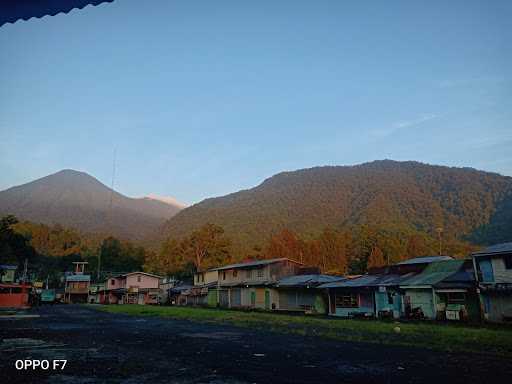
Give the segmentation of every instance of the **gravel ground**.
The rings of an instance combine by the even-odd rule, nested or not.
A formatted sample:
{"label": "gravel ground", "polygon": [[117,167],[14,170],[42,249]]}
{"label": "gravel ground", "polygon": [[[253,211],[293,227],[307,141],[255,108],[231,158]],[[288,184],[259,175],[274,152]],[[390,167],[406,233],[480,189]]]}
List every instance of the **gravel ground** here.
{"label": "gravel ground", "polygon": [[[35,307],[27,313],[30,317],[0,317],[0,383],[7,383],[161,383],[434,383],[506,383],[512,376],[512,361],[483,354],[451,354],[419,349],[350,342],[341,342],[297,335],[286,335],[229,326],[197,323],[157,318],[127,316],[96,311],[92,307],[69,305]],[[35,369],[19,370],[15,368],[16,360],[49,360],[49,370]],[[51,369],[52,361],[63,359],[68,360],[64,370]]]}

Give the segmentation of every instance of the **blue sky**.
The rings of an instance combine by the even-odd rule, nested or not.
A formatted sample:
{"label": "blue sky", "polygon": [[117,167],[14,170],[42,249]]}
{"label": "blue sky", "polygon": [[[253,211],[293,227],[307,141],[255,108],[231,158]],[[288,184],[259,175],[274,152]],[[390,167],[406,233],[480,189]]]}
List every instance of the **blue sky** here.
{"label": "blue sky", "polygon": [[512,176],[512,31],[512,1],[395,2],[287,1],[152,1],[120,0],[51,17],[8,24],[0,27],[0,190],[67,168],[86,171],[110,186],[113,152],[117,152],[116,190],[133,197],[153,193],[173,196],[187,204],[254,186],[277,172],[321,165],[355,164],[378,159],[412,160],[452,166],[467,166]]}

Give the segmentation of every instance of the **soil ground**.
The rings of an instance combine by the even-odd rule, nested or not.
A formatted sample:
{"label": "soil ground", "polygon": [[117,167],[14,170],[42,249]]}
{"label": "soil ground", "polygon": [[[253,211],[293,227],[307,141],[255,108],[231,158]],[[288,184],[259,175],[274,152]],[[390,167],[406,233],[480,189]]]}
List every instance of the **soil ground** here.
{"label": "soil ground", "polygon": [[[96,311],[90,306],[67,305],[37,307],[25,313],[39,317],[0,317],[0,383],[255,383],[455,383],[508,382],[512,374],[512,359],[474,353],[444,353],[426,349],[354,342],[333,341],[315,337],[279,333],[231,326],[152,317],[142,317]],[[53,360],[67,359],[65,370],[17,370],[14,363],[21,359]]]}

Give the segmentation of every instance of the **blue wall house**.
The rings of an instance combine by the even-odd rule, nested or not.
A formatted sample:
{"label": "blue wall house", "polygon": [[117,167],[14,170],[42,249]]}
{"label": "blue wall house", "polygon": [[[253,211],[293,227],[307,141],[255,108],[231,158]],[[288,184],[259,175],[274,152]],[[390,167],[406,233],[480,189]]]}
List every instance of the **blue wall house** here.
{"label": "blue wall house", "polygon": [[481,251],[472,254],[473,264],[477,281],[480,301],[484,320],[492,322],[499,322],[512,321],[512,242],[491,246]]}
{"label": "blue wall house", "polygon": [[445,260],[431,263],[419,274],[403,280],[400,284],[400,288],[403,293],[403,310],[405,317],[415,317],[414,313],[422,318],[434,320],[462,320],[477,321],[479,317],[479,309],[475,286],[474,276],[470,260]]}
{"label": "blue wall house", "polygon": [[369,274],[354,278],[341,281],[324,284],[318,287],[327,289],[328,293],[329,309],[329,315],[344,317],[390,317],[399,318],[401,315],[402,302],[400,292],[398,287],[404,276],[397,274],[385,273],[383,274]]}

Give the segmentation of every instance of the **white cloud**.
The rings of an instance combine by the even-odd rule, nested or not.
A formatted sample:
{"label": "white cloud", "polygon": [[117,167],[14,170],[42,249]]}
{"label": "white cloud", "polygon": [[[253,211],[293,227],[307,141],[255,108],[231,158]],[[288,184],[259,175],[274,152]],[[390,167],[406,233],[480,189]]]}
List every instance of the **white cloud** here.
{"label": "white cloud", "polygon": [[439,117],[439,115],[430,113],[431,114],[422,114],[414,119],[398,121],[385,128],[372,130],[370,134],[376,137],[384,137],[389,136],[402,129],[413,128],[427,122]]}

